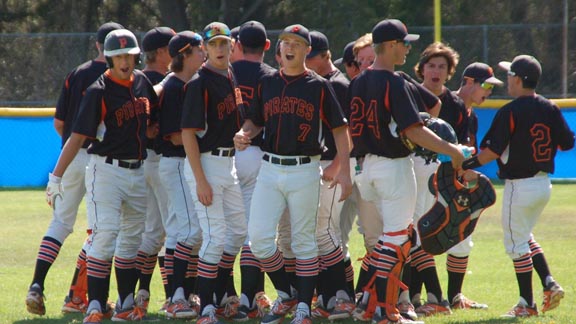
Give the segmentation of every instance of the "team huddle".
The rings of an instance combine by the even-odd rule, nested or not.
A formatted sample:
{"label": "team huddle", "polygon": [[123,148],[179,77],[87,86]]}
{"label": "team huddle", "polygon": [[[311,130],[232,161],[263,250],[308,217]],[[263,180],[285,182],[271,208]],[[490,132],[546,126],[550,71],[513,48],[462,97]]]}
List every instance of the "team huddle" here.
{"label": "team huddle", "polygon": [[[488,180],[473,169],[497,159],[500,178],[505,180],[502,214],[505,247],[514,264],[520,299],[504,317],[538,316],[532,285],[532,273],[535,268],[543,287],[542,313],[558,307],[565,292],[552,276],[542,249],[531,233],[549,198],[556,149],[568,150],[574,146],[574,136],[556,105],[534,92],[543,70],[533,56],[521,55],[498,64],[507,74],[508,92],[514,99],[499,110],[483,140],[477,141],[478,120],[471,106],[481,104],[501,82],[487,64],[475,61],[465,68],[459,90],[451,91],[444,85],[454,74],[460,57],[452,47],[436,41],[424,50],[414,71],[420,82],[394,67],[404,65],[412,43],[420,38],[397,19],[385,19],[375,25],[372,31],[345,46],[342,58],[333,62],[327,36],[298,24],[284,27],[274,48],[278,70],[264,63],[265,52],[272,48],[263,24],[252,20],[232,29],[220,22],[209,23],[201,33],[158,27],[146,32],[140,47],[134,34],[115,22],[104,23],[97,32],[98,57],[77,67],[67,76],[56,109],[54,124],[62,139],[62,151],[46,188],[46,200],[53,209],[53,219],[41,243],[33,279],[25,301],[29,313],[45,315],[44,280],[66,237],[72,232],[82,197],[86,198],[88,237],[79,255],[72,283],[61,311],[86,313],[83,323],[99,324],[105,319],[135,321],[147,319],[152,274],[158,262],[166,300],[161,310],[171,319],[197,319],[197,324],[217,324],[223,319],[239,322],[257,318],[264,324],[278,324],[290,313],[293,324],[311,324],[313,318],[336,320],[352,318],[377,323],[423,323],[422,318],[437,314],[451,314],[454,309],[487,309],[488,305],[474,301],[461,294],[472,244],[470,229],[463,240],[445,247],[441,238],[419,237],[419,220],[442,215],[457,202],[464,218],[476,217],[491,203],[478,193],[491,186]],[[347,242],[356,219],[366,250],[356,281]],[[429,242],[439,242],[447,256],[448,285],[446,295],[441,286]],[[474,188],[478,194],[448,201],[442,200],[442,182]],[[279,296],[272,303],[263,291],[266,273]],[[108,302],[112,266],[117,280],[117,303]],[[241,292],[234,286],[233,264],[239,253]],[[145,68],[137,70],[142,53]]]}

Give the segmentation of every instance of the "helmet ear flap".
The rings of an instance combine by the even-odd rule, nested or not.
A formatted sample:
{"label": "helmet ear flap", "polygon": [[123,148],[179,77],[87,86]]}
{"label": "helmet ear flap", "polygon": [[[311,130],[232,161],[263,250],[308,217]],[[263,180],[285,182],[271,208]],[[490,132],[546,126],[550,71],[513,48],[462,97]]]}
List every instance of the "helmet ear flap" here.
{"label": "helmet ear flap", "polygon": [[137,54],[139,55],[135,55],[134,60],[135,58],[135,66],[137,66],[141,64],[141,55]]}

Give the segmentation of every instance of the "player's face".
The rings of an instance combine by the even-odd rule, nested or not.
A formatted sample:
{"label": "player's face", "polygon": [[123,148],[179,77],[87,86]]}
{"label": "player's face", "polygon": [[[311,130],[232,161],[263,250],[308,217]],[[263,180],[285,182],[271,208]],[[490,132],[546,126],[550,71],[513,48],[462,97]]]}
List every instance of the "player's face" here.
{"label": "player's face", "polygon": [[508,74],[507,79],[507,90],[509,95],[513,97],[517,97],[518,96],[517,92],[519,91],[517,90],[522,88],[522,82],[520,78],[519,77]]}
{"label": "player's face", "polygon": [[239,47],[239,42],[237,41],[232,41],[232,47],[230,59],[230,63],[234,63],[235,61],[242,60],[243,58],[243,54],[240,48]]}
{"label": "player's face", "polygon": [[480,104],[481,104],[491,95],[492,91],[493,85],[487,83],[479,82],[474,82],[472,86],[473,88],[471,93],[471,97],[474,103],[479,105]]}
{"label": "player's face", "polygon": [[406,42],[401,40],[396,40],[394,45],[395,64],[397,65],[401,65],[405,64],[406,60],[406,57],[410,50],[411,46],[410,42]]}
{"label": "player's face", "polygon": [[422,76],[423,74],[423,85],[427,88],[433,90],[434,92],[441,91],[443,86],[448,78],[448,63],[445,57],[441,56],[437,56],[429,59],[429,61],[423,65]]}
{"label": "player's face", "polygon": [[354,79],[360,72],[360,71],[357,65],[353,63],[346,63],[345,66],[346,73],[350,79]]}
{"label": "player's face", "polygon": [[206,49],[209,63],[216,68],[221,69],[228,69],[231,47],[231,40],[224,38],[216,38],[209,41],[206,46]]}
{"label": "player's face", "polygon": [[320,69],[324,64],[325,58],[322,57],[322,55],[315,55],[314,57],[310,58],[306,58],[305,63],[306,61],[306,67],[318,73],[318,72]]}
{"label": "player's face", "polygon": [[288,68],[297,68],[304,65],[305,59],[307,54],[310,50],[310,46],[305,43],[300,37],[296,36],[288,35],[283,38],[282,40],[280,49],[283,67]]}
{"label": "player's face", "polygon": [[201,46],[195,46],[193,47],[192,48],[192,52],[189,54],[185,55],[186,60],[185,61],[186,66],[188,66],[195,71],[199,69],[203,63],[205,59],[205,54]]}
{"label": "player's face", "polygon": [[111,57],[113,64],[113,68],[110,69],[113,77],[123,80],[128,80],[130,79],[135,68],[136,62],[135,64],[136,55],[130,54],[123,54]]}
{"label": "player's face", "polygon": [[374,63],[375,58],[375,54],[374,50],[372,46],[366,46],[358,51],[357,57],[357,61],[359,65],[360,72],[364,71],[365,70]]}

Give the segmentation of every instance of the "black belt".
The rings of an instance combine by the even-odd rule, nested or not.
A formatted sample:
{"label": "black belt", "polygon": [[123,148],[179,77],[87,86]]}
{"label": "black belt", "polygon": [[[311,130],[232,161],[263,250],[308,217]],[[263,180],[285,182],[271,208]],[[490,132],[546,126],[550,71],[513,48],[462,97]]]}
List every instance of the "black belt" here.
{"label": "black belt", "polygon": [[268,155],[269,154],[264,154],[263,156],[263,160],[275,164],[287,166],[291,166],[305,164],[312,162],[310,157],[306,157],[284,158],[280,158]]}
{"label": "black belt", "polygon": [[211,151],[211,154],[216,156],[225,157],[233,157],[235,154],[235,149],[231,148],[229,149],[215,149]]}
{"label": "black belt", "polygon": [[124,168],[131,169],[137,169],[141,167],[144,161],[140,160],[136,162],[128,162],[121,160],[117,159],[113,159],[113,158],[109,156],[107,157],[106,158],[105,163],[114,165],[114,160],[118,161],[117,162],[117,166]]}

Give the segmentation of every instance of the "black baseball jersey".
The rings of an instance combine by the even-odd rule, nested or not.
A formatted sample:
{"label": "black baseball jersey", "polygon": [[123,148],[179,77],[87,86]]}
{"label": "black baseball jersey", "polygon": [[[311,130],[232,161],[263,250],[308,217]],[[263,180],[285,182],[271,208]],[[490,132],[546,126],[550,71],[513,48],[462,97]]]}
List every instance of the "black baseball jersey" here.
{"label": "black baseball jersey", "polygon": [[457,135],[458,143],[463,144],[468,144],[469,142],[468,112],[462,99],[454,93],[445,88],[443,92],[439,97],[442,103],[440,112],[438,117],[451,125]]}
{"label": "black baseball jersey", "polygon": [[255,125],[264,127],[262,150],[270,153],[287,156],[313,156],[322,154],[322,128],[327,127],[332,129],[346,125],[346,120],[332,87],[327,80],[310,70],[306,71],[298,76],[288,76],[279,71],[271,75],[266,75],[261,78],[255,97],[247,113],[247,118],[252,120]]}
{"label": "black baseball jersey", "polygon": [[[147,142],[146,147],[153,150],[157,153],[160,153],[163,145],[167,145],[165,141],[160,137],[159,136],[153,139],[148,139]],[[159,83],[164,79],[165,75],[159,72],[152,70],[146,70],[142,71],[150,81],[152,85],[155,85]]]}
{"label": "black baseball jersey", "polygon": [[[248,109],[252,100],[253,100],[258,84],[260,78],[264,75],[276,72],[276,69],[264,63],[247,61],[248,60],[239,60],[232,64],[234,75],[236,79],[236,83],[242,94],[243,105],[244,109]],[[262,132],[252,139],[251,144],[256,146],[260,146],[262,142]],[[241,114],[246,117],[246,111]]]}
{"label": "black baseball jersey", "polygon": [[183,105],[181,129],[190,128],[196,129],[200,153],[211,151],[220,147],[230,148],[234,147],[233,138],[235,134],[240,128],[241,121],[239,108],[242,104],[241,91],[233,86],[233,76],[231,70],[226,77],[204,65],[185,86],[185,93]]}
{"label": "black baseball jersey", "polygon": [[419,114],[418,105],[408,81],[398,74],[390,71],[367,69],[352,81],[349,88],[351,103],[350,130],[354,145],[362,149],[359,154],[371,154],[391,158],[399,158],[408,156],[410,152],[401,142],[399,133],[416,124],[422,124]]}
{"label": "black baseball jersey", "polygon": [[573,148],[574,144],[574,134],[570,129],[558,107],[547,99],[539,95],[520,97],[503,106],[497,113],[490,127],[481,144],[482,149],[488,148],[500,156],[498,160],[499,172],[499,177],[503,179],[518,179],[531,177],[542,171],[548,173],[554,173],[554,159],[558,148],[565,150]]}
{"label": "black baseball jersey", "polygon": [[436,95],[415,80],[407,74],[401,71],[395,72],[407,81],[408,81],[407,85],[410,89],[415,100],[419,112],[428,112],[438,103],[439,99]]}
{"label": "black baseball jersey", "polygon": [[[333,88],[339,103],[343,111],[346,118],[348,118],[350,113],[349,108],[349,104],[347,101],[347,92],[350,81],[348,80],[340,70],[336,69],[323,77],[329,81]],[[322,153],[321,160],[333,160],[337,153],[336,145],[334,139],[332,132],[326,127],[323,127],[324,144],[325,148],[324,152]]]}
{"label": "black baseball jersey", "polygon": [[474,111],[474,109],[470,109],[468,112],[468,138],[469,140],[468,145],[475,148],[475,151],[478,152],[478,144],[477,135],[479,126],[478,118]]}
{"label": "black baseball jersey", "polygon": [[88,153],[111,157],[117,159],[146,159],[146,131],[151,111],[157,109],[157,98],[152,85],[146,76],[140,70],[135,70],[131,80],[121,80],[114,78],[108,70],[97,79],[87,90],[81,104],[79,113],[72,131],[96,140],[88,147]]}
{"label": "black baseball jersey", "polygon": [[166,157],[185,157],[186,155],[183,145],[173,145],[167,138],[169,135],[181,132],[182,111],[182,106],[184,99],[184,90],[185,82],[174,75],[170,75],[164,85],[163,91],[159,99],[159,137],[163,139],[164,143],[160,147],[160,153]]}
{"label": "black baseball jersey", "polygon": [[[107,67],[106,62],[91,60],[80,65],[70,72],[67,76],[56,105],[55,118],[64,122],[62,138],[62,147],[71,135],[74,120],[79,110],[80,104],[86,90],[93,82],[97,80],[100,75],[106,71]],[[87,148],[91,141],[86,141],[83,147]]]}

